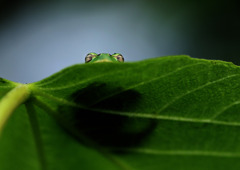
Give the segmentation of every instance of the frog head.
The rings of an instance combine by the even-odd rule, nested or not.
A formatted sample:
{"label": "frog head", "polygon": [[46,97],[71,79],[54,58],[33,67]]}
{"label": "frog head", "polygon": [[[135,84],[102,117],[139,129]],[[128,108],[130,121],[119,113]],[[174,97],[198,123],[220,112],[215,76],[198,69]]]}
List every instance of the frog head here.
{"label": "frog head", "polygon": [[91,63],[96,62],[94,63],[101,62],[124,62],[124,60],[123,56],[119,53],[115,53],[111,55],[112,54],[105,53],[101,53],[99,54],[95,53],[91,52],[93,53],[88,53],[86,57],[85,58],[85,63]]}

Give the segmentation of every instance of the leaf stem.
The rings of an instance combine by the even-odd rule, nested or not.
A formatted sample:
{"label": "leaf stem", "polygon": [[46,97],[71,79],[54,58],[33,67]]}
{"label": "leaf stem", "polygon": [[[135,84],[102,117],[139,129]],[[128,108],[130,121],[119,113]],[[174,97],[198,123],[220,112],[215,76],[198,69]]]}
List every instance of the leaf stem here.
{"label": "leaf stem", "polygon": [[11,115],[15,109],[29,98],[30,94],[30,92],[28,86],[22,84],[14,88],[4,96],[0,102],[0,136],[4,126]]}

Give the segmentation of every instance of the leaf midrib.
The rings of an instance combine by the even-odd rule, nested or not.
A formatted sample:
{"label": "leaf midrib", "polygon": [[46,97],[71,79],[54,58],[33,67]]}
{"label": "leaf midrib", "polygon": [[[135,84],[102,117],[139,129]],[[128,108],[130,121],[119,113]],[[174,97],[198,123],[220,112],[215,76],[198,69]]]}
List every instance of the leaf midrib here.
{"label": "leaf midrib", "polygon": [[52,95],[48,94],[44,92],[38,91],[38,92],[34,94],[37,96],[41,96],[49,99],[59,103],[61,104],[88,110],[92,111],[96,111],[104,113],[117,115],[131,117],[145,118],[152,119],[168,120],[173,121],[185,122],[200,123],[216,124],[220,125],[229,126],[240,126],[240,122],[230,122],[222,121],[207,119],[203,119],[189,118],[173,116],[159,115],[144,113],[125,112],[120,111],[122,112],[117,111],[100,109],[95,109],[82,106],[73,102],[68,101],[62,98],[56,97]]}

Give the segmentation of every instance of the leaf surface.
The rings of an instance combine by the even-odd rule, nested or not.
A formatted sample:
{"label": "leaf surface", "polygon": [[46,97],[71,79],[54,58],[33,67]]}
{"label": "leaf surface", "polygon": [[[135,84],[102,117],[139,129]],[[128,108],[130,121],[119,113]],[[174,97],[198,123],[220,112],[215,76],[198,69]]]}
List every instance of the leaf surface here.
{"label": "leaf surface", "polygon": [[[0,169],[14,170],[20,167],[27,170],[44,169],[135,169],[140,170],[157,169],[181,169],[185,170],[192,169],[240,169],[240,147],[240,92],[240,68],[228,62],[195,59],[185,56],[171,56],[146,60],[133,63],[104,63],[80,64],[69,67],[43,80],[28,85],[32,94],[28,102],[18,108],[5,126],[3,133],[0,139]],[[16,85],[8,80],[0,79],[0,95],[3,96]]]}

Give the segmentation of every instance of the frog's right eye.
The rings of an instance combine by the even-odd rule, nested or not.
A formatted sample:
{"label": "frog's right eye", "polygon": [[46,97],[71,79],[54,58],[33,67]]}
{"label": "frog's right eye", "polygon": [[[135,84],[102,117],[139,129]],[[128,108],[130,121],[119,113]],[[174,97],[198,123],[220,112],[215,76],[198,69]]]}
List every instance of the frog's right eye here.
{"label": "frog's right eye", "polygon": [[123,58],[122,54],[118,53],[114,53],[113,55],[112,53],[112,57],[114,57],[117,61],[122,62],[124,62],[124,56]]}
{"label": "frog's right eye", "polygon": [[88,53],[86,57],[85,58],[85,63],[87,63],[91,61],[91,60],[97,56],[97,54],[95,53]]}

